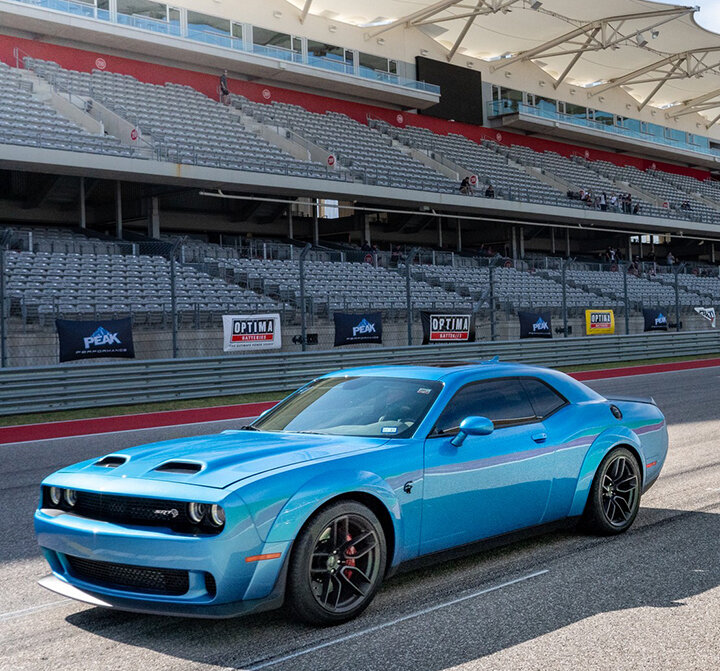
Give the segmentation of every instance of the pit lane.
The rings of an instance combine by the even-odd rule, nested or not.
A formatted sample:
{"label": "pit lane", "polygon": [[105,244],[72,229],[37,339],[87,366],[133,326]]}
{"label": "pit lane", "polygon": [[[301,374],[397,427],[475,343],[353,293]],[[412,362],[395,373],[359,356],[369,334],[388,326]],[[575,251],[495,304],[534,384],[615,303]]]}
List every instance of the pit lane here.
{"label": "pit lane", "polygon": [[368,611],[356,621],[331,629],[316,629],[290,621],[281,611],[238,620],[204,621],[137,615],[99,609],[59,598],[34,584],[47,571],[31,532],[40,479],[60,466],[138,443],[231,428],[239,420],[0,446],[0,556],[3,588],[0,593],[0,669],[217,670],[223,669],[332,670],[394,669],[418,671],[448,669],[714,669],[720,657],[720,463],[720,367],[596,381],[588,384],[603,394],[654,396],[669,420],[670,454],[658,483],[643,498],[642,509],[632,530],[619,538],[599,539],[564,530],[505,547],[401,574],[387,582]]}

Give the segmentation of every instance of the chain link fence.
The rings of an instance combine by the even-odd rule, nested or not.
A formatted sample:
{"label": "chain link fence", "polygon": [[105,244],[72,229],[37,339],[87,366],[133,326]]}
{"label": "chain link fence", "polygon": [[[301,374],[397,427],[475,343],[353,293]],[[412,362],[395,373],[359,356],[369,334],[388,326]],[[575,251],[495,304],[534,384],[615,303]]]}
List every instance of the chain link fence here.
{"label": "chain link fence", "polygon": [[[586,311],[612,310],[617,334],[642,332],[646,327],[646,310],[662,317],[668,330],[697,330],[714,328],[709,307],[714,309],[720,292],[718,267],[688,264],[660,265],[653,262],[591,262],[542,256],[517,262],[499,255],[472,255],[399,247],[389,251],[315,248],[226,235],[217,245],[178,236],[159,241],[124,242],[76,233],[5,229],[0,234],[0,357],[3,368],[54,364],[60,359],[56,320],[87,321],[101,326],[104,320],[130,318],[137,359],[216,357],[226,351],[223,316],[280,315],[279,349],[286,352],[331,350],[340,338],[343,347],[379,348],[468,339],[487,341],[521,338],[520,312],[545,321],[553,338],[587,335]],[[430,316],[446,320],[430,322]]]}

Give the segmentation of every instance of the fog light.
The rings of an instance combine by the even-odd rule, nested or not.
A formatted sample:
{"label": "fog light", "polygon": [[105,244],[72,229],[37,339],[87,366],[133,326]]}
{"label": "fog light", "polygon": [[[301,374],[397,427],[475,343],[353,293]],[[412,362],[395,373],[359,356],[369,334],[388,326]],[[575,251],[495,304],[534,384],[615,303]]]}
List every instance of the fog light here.
{"label": "fog light", "polygon": [[66,504],[71,507],[74,507],[77,501],[77,492],[73,490],[68,489],[64,491],[64,496]]}
{"label": "fog light", "polygon": [[202,503],[192,502],[188,504],[188,516],[191,522],[195,524],[201,523],[205,514],[206,510],[206,505]]}
{"label": "fog light", "polygon": [[60,504],[62,497],[62,490],[57,487],[50,487],[49,491],[49,495],[51,503],[56,506]]}
{"label": "fog light", "polygon": [[210,508],[210,519],[212,523],[216,526],[220,527],[224,525],[225,521],[225,511],[221,506],[217,504],[213,504]]}

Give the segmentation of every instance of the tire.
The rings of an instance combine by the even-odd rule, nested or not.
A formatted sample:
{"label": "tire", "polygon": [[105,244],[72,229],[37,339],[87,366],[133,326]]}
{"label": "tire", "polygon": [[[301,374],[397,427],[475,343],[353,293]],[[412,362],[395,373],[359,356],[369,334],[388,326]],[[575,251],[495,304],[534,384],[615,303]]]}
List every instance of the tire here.
{"label": "tire", "polygon": [[627,531],[633,523],[639,509],[641,494],[641,480],[640,467],[636,457],[628,448],[618,447],[609,452],[600,463],[593,481],[583,518],[583,525],[587,531],[599,535],[615,535]]}
{"label": "tire", "polygon": [[357,616],[370,604],[383,579],[387,558],[387,546],[381,523],[370,509],[355,501],[341,501],[319,509],[298,535],[290,560],[287,597],[290,608],[298,618],[315,625],[330,625],[345,622]]}

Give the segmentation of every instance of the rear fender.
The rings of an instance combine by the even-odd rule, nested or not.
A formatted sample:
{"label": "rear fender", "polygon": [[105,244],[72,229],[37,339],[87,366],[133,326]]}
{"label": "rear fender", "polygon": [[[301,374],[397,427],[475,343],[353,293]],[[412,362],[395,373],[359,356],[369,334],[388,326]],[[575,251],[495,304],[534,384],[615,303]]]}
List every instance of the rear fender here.
{"label": "rear fender", "polygon": [[[358,492],[374,497],[385,507],[388,512],[394,528],[395,544],[395,559],[399,558],[397,549],[403,547],[403,524],[400,504],[395,493],[384,479],[372,472],[347,470],[333,472],[333,488],[329,491],[327,474],[318,475],[308,481],[286,502],[269,531],[266,543],[279,543],[293,541],[304,525],[315,512],[330,500],[345,496],[350,498],[353,493]],[[389,556],[389,563],[396,563]],[[341,483],[338,487],[335,483]]]}
{"label": "rear fender", "polygon": [[[626,446],[637,455],[640,465],[645,463],[643,452],[640,439],[633,431],[623,426],[616,426],[599,434],[589,449],[582,464],[578,477],[576,489],[568,516],[578,516],[583,514],[595,474],[603,458],[614,448],[619,445]],[[644,479],[644,469],[640,467],[640,476]]]}

